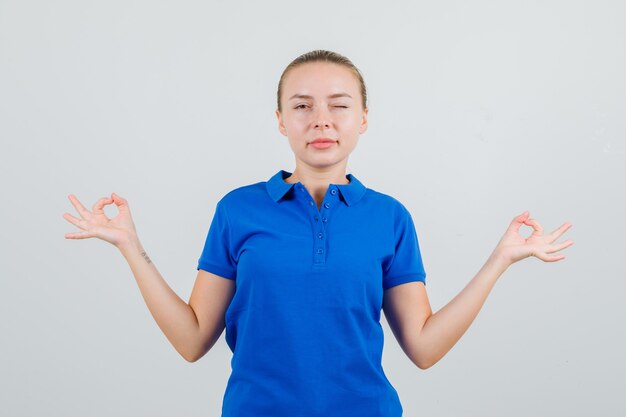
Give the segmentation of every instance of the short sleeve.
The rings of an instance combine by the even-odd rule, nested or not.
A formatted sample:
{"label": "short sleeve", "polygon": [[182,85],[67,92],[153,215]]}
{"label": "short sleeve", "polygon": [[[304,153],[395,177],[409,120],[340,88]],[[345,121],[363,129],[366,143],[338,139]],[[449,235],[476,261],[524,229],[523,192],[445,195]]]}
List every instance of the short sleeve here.
{"label": "short sleeve", "polygon": [[223,202],[221,200],[217,203],[215,212],[206,239],[204,247],[198,262],[197,270],[202,269],[228,279],[236,279],[237,266],[232,255],[231,246],[231,230]]}
{"label": "short sleeve", "polygon": [[418,239],[413,220],[410,213],[405,207],[401,205],[400,213],[396,218],[394,222],[394,229],[395,249],[393,257],[385,264],[383,264],[383,289],[385,290],[394,286],[413,281],[420,281],[425,283],[426,274],[423,264]]}

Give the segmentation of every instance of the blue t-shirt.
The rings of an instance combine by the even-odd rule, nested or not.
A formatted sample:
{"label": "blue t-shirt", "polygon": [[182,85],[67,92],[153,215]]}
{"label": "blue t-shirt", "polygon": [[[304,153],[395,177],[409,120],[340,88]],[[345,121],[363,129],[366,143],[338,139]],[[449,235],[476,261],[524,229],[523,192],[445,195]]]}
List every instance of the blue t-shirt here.
{"label": "blue t-shirt", "polygon": [[222,417],[400,417],[403,411],[397,392],[386,377],[381,364],[384,334],[380,322],[384,289],[412,281],[425,281],[425,274],[413,221],[407,209],[395,198],[366,187],[352,174],[346,174],[349,184],[330,184],[320,209],[302,183],[290,184],[283,180],[292,174],[281,169],[268,180],[236,188],[224,195],[218,203],[197,268],[236,281],[236,291],[225,315],[226,342],[233,353],[230,376],[223,399]]}

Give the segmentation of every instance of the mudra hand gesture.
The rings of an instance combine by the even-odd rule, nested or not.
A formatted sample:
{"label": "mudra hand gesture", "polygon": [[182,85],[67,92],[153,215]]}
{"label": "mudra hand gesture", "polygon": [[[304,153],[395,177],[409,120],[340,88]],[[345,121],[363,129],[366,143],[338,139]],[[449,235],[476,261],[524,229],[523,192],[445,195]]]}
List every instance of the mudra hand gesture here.
{"label": "mudra hand gesture", "polygon": [[[546,262],[552,262],[561,260],[565,258],[564,254],[552,255],[574,244],[573,240],[569,239],[561,243],[554,243],[560,236],[573,225],[570,223],[565,223],[555,230],[547,235],[543,235],[543,228],[538,221],[529,217],[529,211],[525,212],[514,218],[507,230],[499,242],[494,251],[500,258],[511,264],[530,256],[534,256]],[[519,230],[522,225],[533,227],[533,233],[527,238],[521,237]]]}
{"label": "mudra hand gesture", "polygon": [[[82,231],[64,234],[66,239],[82,239],[95,237],[108,242],[116,246],[127,242],[134,236],[136,236],[136,230],[127,201],[116,194],[112,193],[111,197],[100,198],[93,206],[93,211],[87,210],[74,195],[69,195],[68,198],[82,218],[77,218],[65,212],[62,216],[68,221],[83,230]],[[119,211],[117,216],[110,220],[104,212],[104,207],[114,203]]]}

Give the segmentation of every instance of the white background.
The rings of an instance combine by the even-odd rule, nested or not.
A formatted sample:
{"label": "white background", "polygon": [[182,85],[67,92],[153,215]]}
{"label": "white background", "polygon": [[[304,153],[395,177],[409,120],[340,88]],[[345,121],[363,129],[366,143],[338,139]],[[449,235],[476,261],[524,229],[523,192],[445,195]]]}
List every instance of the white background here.
{"label": "white background", "polygon": [[329,49],[348,56],[364,74],[369,94],[369,125],[347,166],[365,185],[398,198],[411,211],[420,240],[431,304],[435,312],[453,298],[479,270],[514,216],[528,210],[549,232],[568,220],[574,225],[562,238],[576,241],[562,261],[548,264],[532,257],[514,265],[501,277],[476,320],[455,347],[435,366],[422,372],[404,355],[383,318],[386,339],[382,366],[399,393],[406,416],[624,416],[625,341],[624,262],[626,155],[626,7],[621,1],[440,1],[436,2],[240,1],[58,1],[0,0],[0,246],[0,414],[7,416],[219,416],[232,355],[222,337],[206,356],[192,365],[179,356],[152,319],[123,256],[104,240],[65,240],[64,233],[78,230],[62,218],[64,211],[77,215],[66,196],[72,192],[89,208],[100,198],[115,192],[128,200],[144,247],[167,282],[187,302],[197,273],[196,267],[217,200],[232,188],[267,179],[280,169],[293,170],[294,157],[274,115],[278,79],[285,66],[299,55],[314,49]]}

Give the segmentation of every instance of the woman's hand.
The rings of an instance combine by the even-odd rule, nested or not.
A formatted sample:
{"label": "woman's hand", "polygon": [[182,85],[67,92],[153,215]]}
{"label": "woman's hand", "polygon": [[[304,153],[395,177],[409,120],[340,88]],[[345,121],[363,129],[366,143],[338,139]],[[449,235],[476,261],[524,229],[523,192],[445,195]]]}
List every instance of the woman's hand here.
{"label": "woman's hand", "polygon": [[[554,243],[560,236],[573,225],[570,223],[565,223],[550,234],[544,235],[542,226],[534,219],[529,218],[529,212],[526,211],[514,219],[494,250],[494,254],[496,254],[510,264],[514,263],[529,256],[534,256],[546,262],[552,262],[564,259],[566,255],[551,255],[570,246],[574,243],[571,239],[559,244]],[[533,228],[532,234],[527,238],[522,237],[519,233],[519,229],[523,224]]]}
{"label": "woman's hand", "polygon": [[[113,192],[110,198],[102,198],[95,203],[92,211],[87,210],[74,195],[69,195],[69,199],[81,217],[80,219],[73,216],[68,213],[64,213],[63,216],[66,220],[83,230],[78,232],[64,234],[66,239],[82,239],[94,237],[104,240],[116,246],[129,242],[131,239],[136,238],[136,231],[127,201]],[[117,216],[110,220],[104,212],[104,206],[109,205],[115,203],[119,212]]]}

